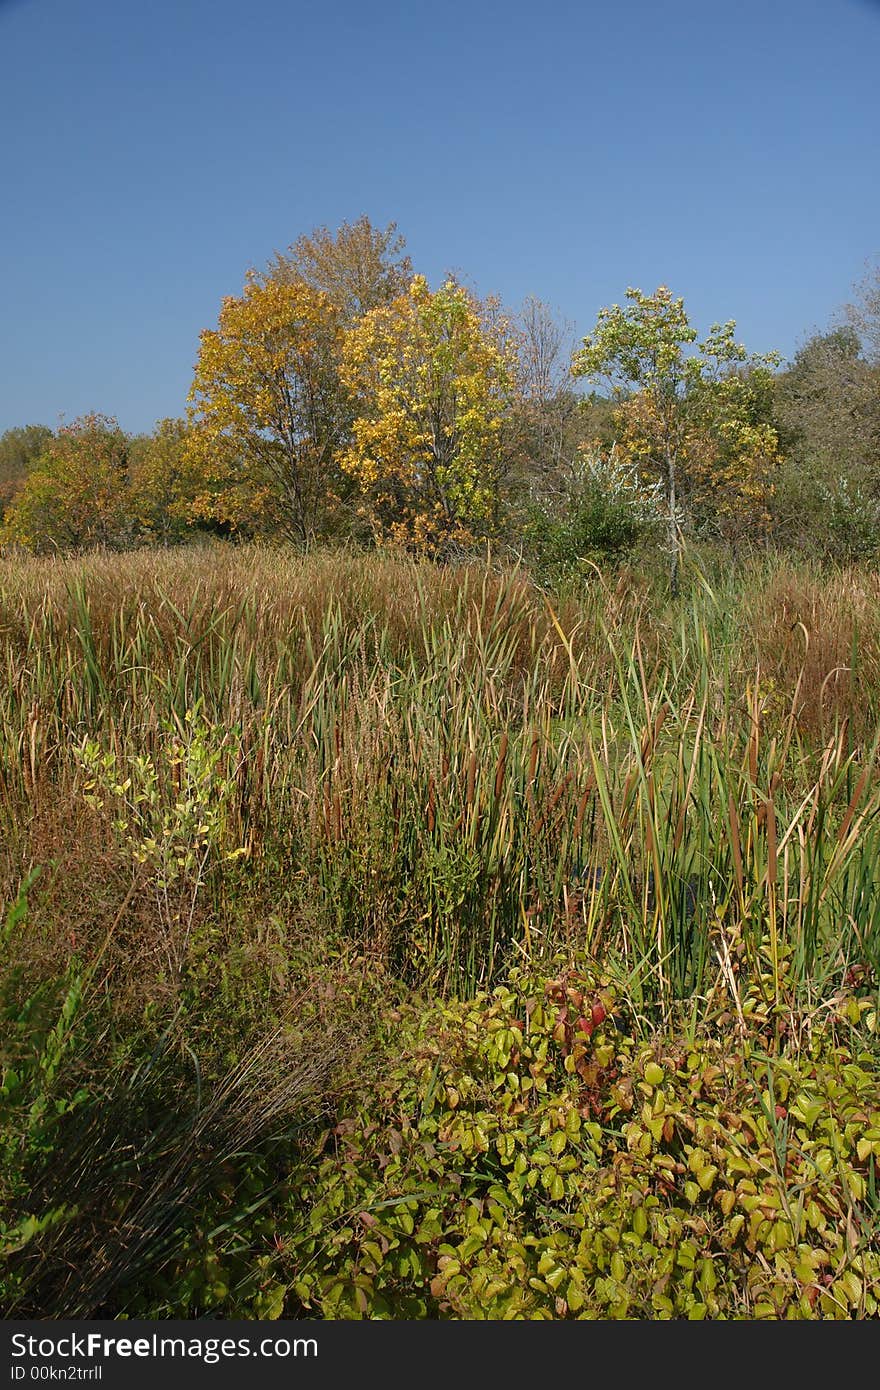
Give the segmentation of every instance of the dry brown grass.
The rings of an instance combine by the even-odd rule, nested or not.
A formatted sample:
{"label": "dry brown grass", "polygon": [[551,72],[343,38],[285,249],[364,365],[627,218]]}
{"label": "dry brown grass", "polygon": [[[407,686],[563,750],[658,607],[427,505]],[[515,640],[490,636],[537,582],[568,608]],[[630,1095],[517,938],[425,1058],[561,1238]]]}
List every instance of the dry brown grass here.
{"label": "dry brown grass", "polygon": [[754,640],[761,669],[773,683],[777,701],[796,697],[798,727],[807,737],[824,743],[844,719],[848,720],[854,740],[869,738],[880,718],[880,576],[876,572],[853,569],[822,574],[781,570],[771,576],[764,590],[747,597],[747,611],[754,624]]}

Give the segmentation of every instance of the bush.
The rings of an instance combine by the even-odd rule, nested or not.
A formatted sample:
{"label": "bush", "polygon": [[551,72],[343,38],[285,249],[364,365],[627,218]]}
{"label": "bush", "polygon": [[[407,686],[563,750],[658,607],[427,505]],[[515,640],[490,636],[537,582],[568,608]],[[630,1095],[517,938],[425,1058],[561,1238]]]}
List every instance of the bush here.
{"label": "bush", "polygon": [[773,503],[774,533],[783,544],[817,554],[825,560],[848,564],[875,560],[880,554],[880,500],[867,474],[857,472],[829,477],[802,471],[787,464],[779,479]]}
{"label": "bush", "polygon": [[292,1294],[307,1315],[337,1318],[848,1318],[876,1316],[880,1305],[880,1205],[876,1177],[880,1148],[880,1113],[875,1056],[866,1051],[857,1026],[876,1008],[866,1000],[840,997],[840,1018],[798,1049],[776,1047],[774,1024],[758,990],[741,1001],[749,1038],[736,1036],[729,1015],[714,1035],[643,1040],[606,980],[587,967],[546,978],[516,974],[507,988],[400,1020],[394,1046],[401,1061],[365,1098],[361,1110],[336,1126],[316,1181],[309,1234],[290,1236]]}
{"label": "bush", "polygon": [[555,493],[532,502],[528,510],[523,532],[525,547],[530,557],[545,574],[561,577],[581,572],[590,561],[618,559],[634,550],[656,523],[656,499],[653,492],[641,486],[633,473],[613,459],[598,456],[581,459],[572,475]]}
{"label": "bush", "polygon": [[846,478],[842,478],[833,485],[820,487],[820,496],[823,506],[825,530],[824,552],[828,558],[850,563],[875,559],[880,553],[880,500],[857,481],[851,485]]}

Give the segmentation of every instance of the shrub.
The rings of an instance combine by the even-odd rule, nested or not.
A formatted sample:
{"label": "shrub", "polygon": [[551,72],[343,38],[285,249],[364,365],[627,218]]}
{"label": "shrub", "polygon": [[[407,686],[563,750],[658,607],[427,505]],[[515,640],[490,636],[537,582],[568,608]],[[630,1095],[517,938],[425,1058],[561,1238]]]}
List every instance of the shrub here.
{"label": "shrub", "polygon": [[611,456],[583,456],[556,493],[533,501],[528,511],[523,534],[526,550],[544,572],[559,577],[582,572],[586,563],[598,560],[615,560],[632,551],[656,523],[657,507],[654,491],[641,485],[632,471]]}
{"label": "shrub", "polygon": [[310,1315],[340,1318],[847,1318],[876,1316],[880,1305],[880,1204],[875,1176],[880,1149],[880,1112],[875,1055],[866,1050],[857,1022],[877,1017],[871,1001],[840,996],[838,1020],[794,1046],[777,1047],[771,1019],[757,990],[743,1001],[749,1037],[735,1035],[729,1015],[713,1034],[642,1039],[622,1000],[594,968],[582,967],[546,979],[524,973],[468,1004],[437,1005],[400,1021],[394,1047],[401,1061],[365,1095],[361,1110],[335,1126],[316,1181],[309,1234],[291,1237],[290,1278],[294,1298]]}

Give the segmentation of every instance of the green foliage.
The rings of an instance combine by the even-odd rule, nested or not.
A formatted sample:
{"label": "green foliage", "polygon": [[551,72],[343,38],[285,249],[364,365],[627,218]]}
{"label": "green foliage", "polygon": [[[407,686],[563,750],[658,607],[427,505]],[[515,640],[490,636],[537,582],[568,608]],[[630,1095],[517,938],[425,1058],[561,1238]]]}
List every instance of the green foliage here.
{"label": "green foliage", "polygon": [[875,561],[880,553],[880,496],[875,489],[869,489],[857,481],[851,484],[845,476],[830,485],[821,485],[820,492],[825,530],[824,549],[829,558],[846,563],[865,561]]}
{"label": "green foliage", "polygon": [[[268,1244],[274,1227],[268,1205],[279,1183],[300,1161],[300,1151],[364,1045],[364,991],[353,990],[330,1019],[309,987],[290,987],[281,1006],[251,953],[207,968],[220,943],[211,932],[192,946],[187,976],[170,995],[160,988],[143,1012],[120,1029],[113,994],[128,983],[108,954],[112,929],[99,951],[34,984],[6,955],[0,956],[0,1017],[4,1023],[0,1064],[0,1302],[7,1316],[97,1316],[101,1315],[196,1316],[219,1309],[230,1297],[229,1281],[235,1273],[235,1309],[250,1317],[262,1315],[265,1262],[254,1256],[254,1244]],[[7,914],[3,946],[27,932],[27,890],[37,878],[32,874]],[[330,988],[338,972],[325,960],[323,985]],[[249,1007],[253,989],[260,993],[259,1009]]]}
{"label": "green foliage", "polygon": [[687,541],[737,554],[756,543],[801,551],[833,564],[870,560],[876,555],[880,485],[880,293],[872,270],[836,326],[810,337],[781,372],[778,353],[749,354],[735,336],[735,321],[713,325],[701,342],[682,301],[663,285],[651,294],[630,287],[622,304],[603,308],[578,351],[568,353],[568,326],[531,295],[513,319],[494,298],[481,302],[453,277],[432,293],[412,266],[394,222],[381,229],[362,216],[332,232],[324,226],[300,237],[263,272],[249,271],[242,296],[223,300],[216,330],[202,332],[188,419],[160,420],[151,435],[126,436],[111,417],[93,414],[55,431],[34,424],[0,436],[0,543],[42,552],[170,544],[196,533],[314,543],[392,544],[455,562],[491,541],[494,554],[522,555],[524,540],[545,579],[570,575],[582,559],[619,556],[631,550],[645,528],[624,489],[570,474],[582,452],[604,456],[606,474],[630,469],[655,496],[665,527],[651,538],[668,556],[672,592],[676,592]]}
{"label": "green foliage", "polygon": [[[48,561],[17,556],[0,561],[0,871],[11,906],[0,952],[3,1301],[16,1315],[117,1316],[876,1316],[877,981],[880,976],[880,787],[876,775],[880,679],[879,579],[867,569],[831,574],[764,561],[693,583],[686,604],[671,604],[637,571],[601,572],[554,595],[517,569],[417,564],[399,555],[314,554],[218,547]],[[27,912],[19,888],[32,862],[49,865]]]}
{"label": "green foliage", "polygon": [[852,326],[814,335],[798,350],[792,363],[777,376],[774,386],[776,410],[789,459],[808,474],[819,469],[829,481],[878,462],[878,448],[880,364],[870,362],[862,354],[859,335]]}
{"label": "green foliage", "polygon": [[[880,1307],[880,1204],[876,1178],[880,1147],[880,1108],[875,1053],[865,1051],[857,1025],[825,1023],[800,1050],[778,1052],[758,1022],[746,1038],[721,1035],[639,1040],[625,1002],[589,964],[548,979],[517,970],[507,985],[472,1001],[394,1015],[394,1068],[365,1090],[362,1108],[335,1125],[315,1181],[308,1233],[292,1228],[281,1268],[291,1284],[288,1307],[331,1318],[874,1318]],[[857,1021],[877,1004],[851,999],[845,1008]],[[764,1009],[757,992],[744,1001],[751,1017]]]}
{"label": "green foliage", "polygon": [[52,437],[52,430],[43,425],[30,425],[22,427],[9,429],[0,437],[0,519],[25,481],[31,466],[45,449]]}
{"label": "green foliage", "polygon": [[92,413],[63,428],[47,441],[43,452],[31,467],[25,482],[18,492],[4,519],[4,539],[39,550],[99,545],[120,545],[131,537],[131,517],[126,503],[128,456],[127,438],[114,419]]}
{"label": "green foliage", "polygon": [[82,792],[85,801],[93,810],[107,813],[127,857],[151,879],[159,920],[164,930],[165,948],[172,974],[178,973],[186,956],[198,898],[213,860],[230,863],[248,853],[245,846],[229,844],[229,811],[236,788],[235,776],[226,765],[230,746],[235,747],[236,730],[224,730],[205,722],[198,709],[187,709],[180,724],[165,726],[169,741],[162,746],[162,756],[135,755],[121,768],[117,753],[86,737],[76,754],[83,775]]}
{"label": "green foliage", "polygon": [[658,522],[658,499],[655,491],[642,485],[632,469],[620,464],[612,451],[610,457],[583,456],[576,467],[555,492],[532,503],[520,532],[526,553],[539,572],[556,579],[587,574],[591,562],[616,560],[632,552]]}
{"label": "green foliage", "polygon": [[189,470],[187,453],[188,427],[183,419],[166,418],[158,421],[152,434],[133,438],[131,442],[129,476],[130,505],[136,522],[139,540],[165,543],[183,539],[192,530],[191,519],[195,482]]}
{"label": "green foliage", "polygon": [[59,1126],[87,1101],[87,1091],[83,1089],[60,1095],[55,1082],[60,1069],[77,1046],[78,1018],[83,992],[83,975],[74,962],[61,979],[36,987],[21,1000],[18,973],[2,970],[11,941],[27,926],[28,895],[39,877],[39,869],[32,871],[20,886],[16,900],[9,905],[0,937],[0,1018],[3,1024],[3,1041],[0,1050],[0,1305],[7,1307],[22,1284],[16,1268],[4,1275],[6,1262],[67,1221],[72,1213],[64,1202],[39,1206],[32,1192],[32,1173],[51,1155]]}
{"label": "green foliage", "polygon": [[675,398],[683,391],[689,379],[700,374],[699,363],[685,357],[683,349],[696,341],[698,334],[689,321],[682,299],[673,299],[667,288],[662,286],[652,295],[646,295],[637,289],[627,289],[628,307],[616,305],[600,310],[595,331],[584,339],[582,348],[574,355],[572,370],[575,377],[608,378],[613,386],[649,390],[665,398]]}
{"label": "green foliage", "polygon": [[874,563],[880,551],[880,499],[876,480],[867,468],[829,469],[787,461],[780,471],[771,507],[773,531],[778,540],[792,550],[816,554],[832,564]]}
{"label": "green foliage", "polygon": [[4,506],[4,476],[10,478],[1,540],[41,552],[105,546],[120,550],[139,542],[180,540],[190,531],[189,514],[194,484],[187,471],[185,459],[186,427],[181,420],[161,420],[151,436],[128,437],[113,418],[92,414],[53,432],[36,426],[23,431],[10,431],[0,443],[0,514]]}
{"label": "green foliage", "polygon": [[782,544],[815,552],[836,563],[874,559],[880,547],[880,366],[863,355],[859,333],[851,325],[811,337],[797,353],[793,362],[774,382],[775,407],[786,455],[772,504],[774,534]]}
{"label": "green foliage", "polygon": [[750,357],[734,337],[735,323],[715,324],[697,350],[691,350],[698,337],[680,300],[662,285],[652,296],[633,288],[627,291],[628,304],[601,310],[594,333],[587,336],[572,362],[572,375],[595,381],[606,380],[621,401],[618,416],[621,448],[634,465],[661,483],[666,515],[672,591],[677,589],[682,544],[681,527],[691,514],[709,513],[725,518],[745,513],[753,530],[756,511],[760,521],[772,471],[778,462],[776,433],[768,418],[771,369],[779,363],[778,353]]}

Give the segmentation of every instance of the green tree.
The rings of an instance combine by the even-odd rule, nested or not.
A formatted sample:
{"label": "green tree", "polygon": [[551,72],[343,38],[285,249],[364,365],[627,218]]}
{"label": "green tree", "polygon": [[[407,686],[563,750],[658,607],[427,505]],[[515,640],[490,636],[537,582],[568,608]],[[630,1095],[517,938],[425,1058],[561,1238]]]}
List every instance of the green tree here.
{"label": "green tree", "polygon": [[166,543],[181,539],[192,529],[193,504],[196,481],[193,477],[189,457],[189,428],[185,419],[168,418],[158,421],[152,434],[135,437],[130,441],[128,479],[131,511],[139,533],[145,538]]}
{"label": "green tree", "polygon": [[775,381],[775,409],[786,458],[773,502],[774,532],[782,543],[806,548],[842,560],[870,557],[880,546],[880,358],[872,360],[872,322],[870,314],[863,315],[859,324],[852,320],[810,337]]}
{"label": "green tree", "polygon": [[620,401],[617,415],[621,453],[649,477],[661,480],[666,521],[672,593],[678,593],[683,524],[688,508],[717,495],[721,509],[748,511],[764,499],[768,488],[768,475],[778,463],[778,440],[772,425],[759,419],[758,400],[779,358],[774,354],[750,357],[734,337],[735,322],[714,326],[700,345],[681,300],[662,285],[651,296],[633,288],[626,290],[627,305],[601,309],[595,329],[572,359],[573,376],[605,383]]}
{"label": "green tree", "polygon": [[23,484],[33,462],[43,451],[54,433],[46,426],[34,424],[8,429],[0,438],[0,521],[15,494]]}
{"label": "green tree", "polygon": [[848,471],[867,462],[880,451],[880,381],[877,370],[864,358],[858,333],[853,326],[844,326],[813,335],[798,351],[790,367],[779,375],[776,382],[776,408],[787,452],[804,470],[827,472]]}
{"label": "green tree", "polygon": [[136,528],[131,511],[128,489],[129,440],[113,418],[91,413],[60,429],[47,442],[10,507],[4,521],[3,538],[39,550],[79,548],[98,545],[119,546],[130,540]]}

